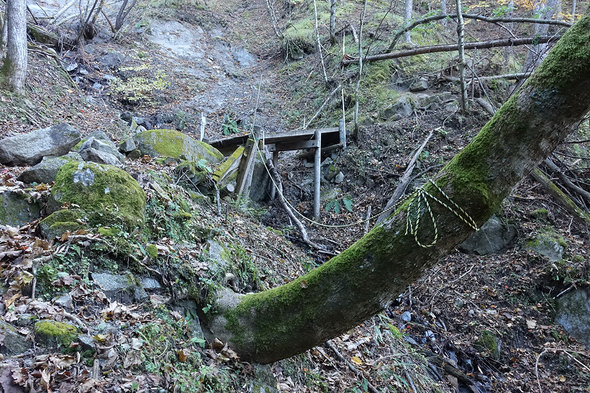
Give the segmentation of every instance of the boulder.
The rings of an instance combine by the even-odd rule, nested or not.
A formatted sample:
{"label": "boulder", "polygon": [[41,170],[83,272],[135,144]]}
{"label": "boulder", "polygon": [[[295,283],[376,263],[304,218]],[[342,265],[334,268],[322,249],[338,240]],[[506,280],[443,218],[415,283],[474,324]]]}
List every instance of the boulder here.
{"label": "boulder", "polygon": [[514,227],[506,224],[498,217],[494,215],[476,232],[474,233],[465,241],[459,246],[460,250],[467,253],[473,253],[481,255],[486,255],[499,252],[506,248],[514,239],[516,235],[516,231]]}
{"label": "boulder", "polygon": [[550,230],[538,234],[535,238],[530,240],[525,243],[525,249],[530,252],[532,252],[546,258],[551,262],[556,262],[562,259],[566,244],[565,239]]}
{"label": "boulder", "polygon": [[420,79],[414,82],[410,85],[409,90],[412,92],[418,92],[423,91],[428,89],[428,81],[424,78],[420,78]]}
{"label": "boulder", "polygon": [[134,140],[138,148],[143,155],[148,155],[152,157],[170,157],[174,159],[184,159],[188,161],[198,162],[199,160],[204,159],[210,164],[215,164],[219,162],[224,158],[222,153],[213,147],[203,142],[194,139],[178,131],[166,129],[161,129],[157,130],[152,130],[144,131],[135,135]]}
{"label": "boulder", "polygon": [[561,325],[573,337],[583,343],[586,347],[590,349],[590,288],[581,288],[565,294],[558,299],[558,309],[555,321]]}
{"label": "boulder", "polygon": [[401,118],[411,116],[413,112],[414,108],[414,100],[411,94],[405,94],[398,96],[391,105],[384,109],[381,115],[383,120],[391,120],[393,121],[401,119]]}
{"label": "boulder", "polygon": [[41,233],[48,239],[60,238],[64,233],[68,232],[72,233],[85,227],[86,216],[83,210],[77,209],[62,209],[51,214],[40,222]]}
{"label": "boulder", "polygon": [[[115,225],[121,225],[130,231],[143,223],[143,210],[146,200],[145,194],[135,179],[121,169],[112,166],[89,162],[71,162],[66,164],[59,170],[51,194],[50,209],[55,212],[63,203],[75,204],[86,217],[89,225],[95,227]],[[54,221],[51,225],[64,221]],[[69,222],[78,222],[77,218]],[[50,220],[50,216],[45,220]]]}
{"label": "boulder", "polygon": [[37,164],[46,156],[60,156],[65,154],[80,141],[81,136],[79,131],[64,123],[35,131],[26,134],[22,134],[6,138],[0,140],[0,163],[10,166],[28,166]]}
{"label": "boulder", "polygon": [[68,347],[76,338],[78,330],[75,326],[67,323],[50,320],[43,320],[35,323],[34,329],[36,342],[49,348],[64,347]]}
{"label": "boulder", "polygon": [[102,164],[117,166],[122,166],[125,160],[125,156],[121,154],[115,144],[109,140],[99,139],[92,137],[90,137],[82,144],[78,150],[82,158],[86,161],[90,161]]}
{"label": "boulder", "polygon": [[0,224],[14,226],[18,227],[35,220],[40,217],[41,206],[38,201],[29,201],[29,195],[21,190],[6,190],[2,191],[0,187]]}
{"label": "boulder", "polygon": [[0,342],[0,353],[9,356],[13,356],[21,354],[31,348],[32,348],[32,342],[26,340],[26,337],[18,333],[17,329],[11,325],[5,322],[0,321],[0,333],[4,338],[2,342]]}
{"label": "boulder", "polygon": [[67,163],[71,161],[82,161],[82,158],[78,152],[71,152],[66,155],[59,157],[44,157],[41,162],[23,172],[18,178],[18,180],[28,184],[36,182],[39,183],[50,183],[54,181],[60,168]]}
{"label": "boulder", "polygon": [[120,275],[108,273],[91,273],[92,279],[95,283],[111,301],[117,301],[124,304],[128,304],[145,301],[148,297],[147,293],[138,280],[130,273],[126,275]]}
{"label": "boulder", "polygon": [[118,148],[120,153],[126,154],[130,153],[136,150],[136,145],[132,138],[128,138],[120,144]]}

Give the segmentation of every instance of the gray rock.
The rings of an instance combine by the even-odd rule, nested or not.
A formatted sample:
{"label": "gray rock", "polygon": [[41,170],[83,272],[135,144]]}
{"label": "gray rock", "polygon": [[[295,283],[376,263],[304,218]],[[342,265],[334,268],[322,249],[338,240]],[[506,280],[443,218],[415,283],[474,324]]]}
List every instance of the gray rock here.
{"label": "gray rock", "polygon": [[256,202],[261,202],[267,200],[270,196],[272,184],[270,177],[263,163],[259,159],[255,163],[252,174],[252,179],[248,195],[250,199]]}
{"label": "gray rock", "polygon": [[26,338],[17,331],[16,328],[6,322],[0,321],[0,333],[4,336],[4,340],[0,345],[0,353],[4,355],[11,356],[19,355],[32,348],[32,342],[26,340]]}
{"label": "gray rock", "polygon": [[83,334],[79,334],[77,338],[78,342],[80,342],[82,350],[94,350],[95,348],[95,342],[93,337],[88,335]]}
{"label": "gray rock", "polygon": [[334,181],[334,182],[338,184],[343,182],[344,178],[344,174],[341,172],[340,172],[335,176]]}
{"label": "gray rock", "polygon": [[148,277],[147,277],[140,279],[141,285],[145,290],[152,291],[156,291],[162,289],[162,287],[159,282],[155,279]]}
{"label": "gray rock", "polygon": [[590,288],[581,288],[565,294],[558,299],[558,310],[555,321],[561,325],[572,336],[581,342],[590,349]]}
{"label": "gray rock", "polygon": [[410,322],[412,318],[411,315],[412,314],[408,311],[406,311],[401,315],[401,319],[406,322]]}
{"label": "gray rock", "polygon": [[92,273],[92,279],[111,301],[117,301],[125,304],[129,304],[146,300],[148,296],[144,289],[130,273],[127,275],[117,275],[109,273]]}
{"label": "gray rock", "polygon": [[1,371],[0,378],[0,386],[1,390],[5,393],[24,393],[25,391],[22,387],[16,384],[15,383],[12,376],[12,369],[18,369],[19,365],[18,362],[13,361],[6,363]]}
{"label": "gray rock", "polygon": [[123,54],[116,52],[109,52],[98,59],[99,64],[103,68],[116,69],[124,62],[125,58]]}
{"label": "gray rock", "polygon": [[106,141],[108,144],[110,141],[110,144],[114,145],[111,141],[110,137],[104,132],[99,130],[100,131],[95,131],[91,133],[87,136],[87,139],[92,138],[97,139],[102,141]]}
{"label": "gray rock", "polygon": [[412,92],[417,92],[427,90],[429,86],[427,80],[423,78],[420,78],[420,79],[416,81],[410,85],[409,90]]}
{"label": "gray rock", "polygon": [[514,239],[516,235],[516,231],[514,227],[505,223],[498,217],[494,215],[476,232],[473,234],[459,246],[460,250],[467,253],[473,253],[481,255],[486,255],[499,252],[507,247]]}
{"label": "gray rock", "polygon": [[175,303],[172,308],[176,311],[180,312],[186,319],[190,323],[187,325],[191,328],[193,336],[204,338],[204,336],[198,316],[197,311],[197,305],[195,301],[186,299],[188,300],[181,300]]}
{"label": "gray rock", "polygon": [[550,232],[537,234],[536,238],[529,241],[525,244],[525,249],[530,252],[533,252],[547,258],[551,262],[555,262],[562,259],[565,248],[562,243],[566,240],[561,239],[557,234]]}
{"label": "gray rock", "polygon": [[60,156],[66,154],[75,145],[80,141],[81,136],[79,131],[64,123],[35,131],[26,134],[22,134],[6,138],[0,140],[0,163],[10,166],[26,166],[38,164],[44,156]]}
{"label": "gray rock", "polygon": [[58,172],[61,167],[71,160],[78,161],[82,161],[82,158],[78,152],[71,152],[66,155],[59,157],[44,157],[41,162],[23,172],[18,178],[18,180],[29,184],[34,182],[41,183],[50,183],[54,181]]}
{"label": "gray rock", "polygon": [[128,138],[120,144],[118,148],[121,153],[125,154],[130,153],[137,149],[136,145],[132,138]]}
{"label": "gray rock", "polygon": [[29,201],[26,192],[9,190],[8,191],[0,192],[0,225],[20,226],[40,218],[41,204],[37,201]]}
{"label": "gray rock", "polygon": [[37,316],[33,314],[29,313],[23,313],[18,315],[18,320],[14,321],[14,325],[21,327],[24,327],[32,325],[37,319]]}
{"label": "gray rock", "polygon": [[79,151],[80,155],[85,161],[89,161],[121,167],[125,160],[125,156],[120,153],[114,143],[109,140],[98,139],[91,137],[80,146]]}
{"label": "gray rock", "polygon": [[71,310],[73,309],[73,299],[71,295],[72,294],[67,293],[59,297],[54,300],[54,303],[66,309]]}
{"label": "gray rock", "polygon": [[404,94],[397,98],[394,103],[384,110],[381,117],[385,120],[397,120],[403,117],[407,117],[412,115],[414,109],[414,105],[413,100],[408,94]]}

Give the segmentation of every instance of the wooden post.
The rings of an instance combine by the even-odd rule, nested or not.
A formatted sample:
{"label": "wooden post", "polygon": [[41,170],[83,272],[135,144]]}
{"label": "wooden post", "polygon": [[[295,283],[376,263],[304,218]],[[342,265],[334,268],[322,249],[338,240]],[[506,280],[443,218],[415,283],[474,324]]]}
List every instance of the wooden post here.
{"label": "wooden post", "polygon": [[251,170],[252,172],[255,156],[256,158],[256,153],[257,145],[253,139],[249,138],[246,143],[246,145],[240,164],[238,168],[238,173],[236,183],[236,194],[239,199],[246,189],[248,185],[248,181]]}
{"label": "wooden post", "polygon": [[315,131],[316,151],[315,149],[314,171],[314,217],[316,220],[320,218],[320,200],[321,162],[321,133],[318,129]]}
{"label": "wooden post", "polygon": [[347,144],[346,137],[346,132],[345,119],[343,118],[341,118],[339,122],[339,141],[342,146],[342,149],[346,149],[346,142]]}
{"label": "wooden post", "polygon": [[[277,151],[273,151],[272,154],[272,161],[274,168],[277,168],[279,156],[279,152]],[[273,186],[271,192],[271,200],[274,200],[276,197],[276,187],[273,183]]]}

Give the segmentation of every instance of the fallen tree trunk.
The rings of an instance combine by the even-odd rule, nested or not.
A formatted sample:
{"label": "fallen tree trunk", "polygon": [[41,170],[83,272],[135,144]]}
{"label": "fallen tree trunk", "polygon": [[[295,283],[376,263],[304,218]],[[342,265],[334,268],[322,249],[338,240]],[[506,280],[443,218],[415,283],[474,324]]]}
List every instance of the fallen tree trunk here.
{"label": "fallen tree trunk", "polygon": [[[547,35],[543,36],[531,37],[502,39],[477,42],[469,42],[465,43],[464,49],[481,49],[497,47],[525,45],[535,43],[535,44],[546,43],[558,40],[562,36],[552,36]],[[426,54],[443,52],[458,51],[458,44],[454,44],[438,45],[434,46],[420,47],[401,51],[378,54],[364,57],[363,61],[369,62]],[[341,61],[342,65],[358,64],[358,58],[346,58]]]}
{"label": "fallen tree trunk", "polygon": [[245,360],[267,363],[302,352],[344,332],[384,309],[425,271],[469,236],[476,227],[485,223],[518,181],[528,174],[559,144],[590,109],[590,15],[586,15],[568,31],[522,88],[514,94],[469,144],[443,168],[435,178],[379,225],[345,251],[309,273],[285,285],[255,294],[241,295],[228,290],[219,291],[210,325],[212,335],[226,342]]}
{"label": "fallen tree trunk", "polygon": [[[566,27],[570,27],[571,23],[563,21],[548,19],[547,20],[531,18],[491,18],[480,15],[470,14],[462,14],[462,17],[466,19],[478,20],[494,24],[503,23],[528,23],[539,24],[556,25]],[[387,52],[391,52],[400,38],[407,32],[422,24],[425,24],[440,20],[458,18],[458,14],[450,14],[448,15],[438,15],[432,16],[416,21],[404,28],[398,31],[397,32],[387,50]]]}

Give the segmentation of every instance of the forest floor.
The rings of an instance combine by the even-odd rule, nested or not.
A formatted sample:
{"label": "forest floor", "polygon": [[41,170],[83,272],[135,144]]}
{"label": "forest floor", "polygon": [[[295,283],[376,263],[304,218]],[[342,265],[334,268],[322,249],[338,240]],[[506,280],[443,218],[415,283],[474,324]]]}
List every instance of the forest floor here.
{"label": "forest floor", "polygon": [[[497,215],[516,229],[516,237],[503,252],[483,256],[456,251],[446,257],[400,295],[394,305],[351,331],[295,358],[263,366],[241,362],[229,348],[200,348],[197,342],[181,341],[193,330],[179,313],[161,314],[162,299],[153,298],[150,304],[124,306],[106,302],[99,289],[72,274],[60,278],[59,285],[71,285],[76,307],[69,311],[50,299],[34,299],[30,293],[17,294],[13,289],[23,273],[34,268],[16,263],[31,260],[30,256],[74,253],[101,237],[87,234],[50,243],[37,237],[37,221],[19,229],[3,227],[0,239],[0,260],[5,288],[0,309],[4,321],[13,322],[26,314],[40,318],[77,319],[89,326],[100,325],[100,321],[119,321],[115,332],[94,335],[100,342],[97,357],[108,372],[96,377],[96,365],[74,345],[68,353],[33,350],[20,357],[3,357],[0,385],[5,392],[38,391],[148,391],[333,392],[590,392],[590,352],[554,322],[557,300],[564,293],[589,284],[590,236],[586,225],[573,218],[534,180],[526,178],[512,192]],[[295,128],[313,115],[332,87],[323,87],[319,58],[316,53],[296,62],[288,62],[269,21],[265,1],[241,2],[233,0],[203,4],[142,4],[130,16],[135,22],[115,40],[106,31],[77,50],[60,55],[60,64],[42,52],[31,50],[26,99],[8,94],[0,97],[0,138],[65,121],[86,134],[99,129],[119,141],[131,132],[120,113],[129,113],[149,125],[175,129],[198,136],[203,114],[207,117],[206,140],[259,127],[269,134]],[[348,247],[363,235],[367,209],[370,205],[373,217],[379,214],[415,151],[431,130],[436,130],[419,161],[420,174],[409,187],[419,186],[473,138],[490,116],[474,105],[469,116],[427,109],[393,121],[379,121],[379,110],[368,105],[359,131],[350,141],[347,149],[330,155],[327,166],[345,175],[340,183],[328,181],[320,225],[308,225],[312,241],[326,246],[327,253],[308,249],[276,201],[258,206],[223,201],[223,216],[217,216],[213,203],[199,207],[199,219],[204,228],[217,228],[219,238],[239,245],[262,274],[258,290],[282,284]],[[286,153],[279,163],[287,197],[302,215],[312,215],[311,171],[303,157]],[[526,249],[526,243],[549,228],[566,243],[563,259],[555,263]],[[128,161],[129,170],[137,173],[172,172],[172,167],[151,161]],[[455,86],[427,70],[430,94],[457,93]],[[24,168],[0,167],[0,187],[23,186],[14,180]],[[330,125],[341,115],[338,99],[318,120],[318,125]],[[197,244],[178,253],[181,260],[193,260],[206,251],[207,244]],[[162,252],[176,255],[174,239],[164,237],[156,243]],[[179,332],[166,335],[153,329],[155,324],[168,324]],[[334,79],[350,80],[350,72],[333,66]],[[200,353],[199,368],[184,361],[191,351]],[[144,343],[157,337],[166,337],[166,346]],[[340,49],[327,53],[335,63]],[[241,291],[253,290],[245,278]],[[49,188],[41,186],[34,192],[47,193]],[[114,74],[121,83],[108,84]],[[157,194],[150,189],[147,196],[156,200]],[[170,353],[177,363],[166,363]],[[403,73],[399,78],[420,79]],[[66,77],[67,65],[76,65]],[[137,326],[150,326],[135,334]],[[187,50],[184,40],[194,40]],[[567,155],[567,145],[558,149]],[[22,334],[32,333],[22,325]]]}

